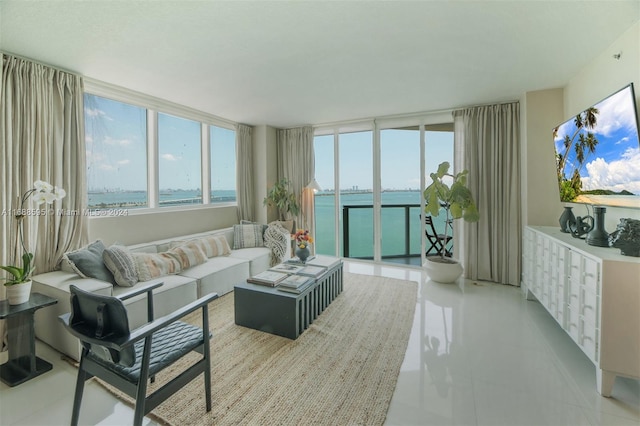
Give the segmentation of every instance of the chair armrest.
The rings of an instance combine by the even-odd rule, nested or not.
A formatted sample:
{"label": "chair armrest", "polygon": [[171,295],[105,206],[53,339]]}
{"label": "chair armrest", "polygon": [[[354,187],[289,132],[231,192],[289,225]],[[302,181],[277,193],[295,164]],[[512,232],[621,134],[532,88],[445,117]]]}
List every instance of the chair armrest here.
{"label": "chair armrest", "polygon": [[207,305],[212,301],[218,298],[218,293],[210,293],[183,307],[177,310],[172,313],[154,320],[132,331],[128,340],[132,343],[148,336],[170,324],[202,307]]}
{"label": "chair armrest", "polygon": [[165,283],[161,280],[156,280],[150,282],[139,288],[128,292],[123,293],[115,297],[121,300],[125,300],[146,292],[150,292],[150,291],[163,285]]}
{"label": "chair armrest", "polygon": [[218,293],[211,293],[179,309],[168,315],[161,317],[134,330],[128,336],[119,339],[111,340],[92,338],[77,332],[70,325],[69,321],[71,313],[69,313],[59,316],[59,319],[69,332],[80,339],[81,341],[117,350],[119,351],[150,335],[194,311],[202,307],[207,305],[218,297]]}

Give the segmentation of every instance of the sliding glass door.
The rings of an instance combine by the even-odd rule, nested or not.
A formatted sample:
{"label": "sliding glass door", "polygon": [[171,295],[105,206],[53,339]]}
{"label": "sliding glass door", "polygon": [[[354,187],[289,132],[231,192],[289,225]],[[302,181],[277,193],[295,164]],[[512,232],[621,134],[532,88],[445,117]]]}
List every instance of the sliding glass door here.
{"label": "sliding glass door", "polygon": [[315,198],[316,226],[316,252],[320,254],[338,255],[346,257],[420,265],[423,257],[424,245],[424,228],[422,224],[421,195],[425,185],[430,183],[429,173],[435,172],[440,161],[453,161],[453,124],[433,126],[416,125],[390,126],[386,128],[377,128],[371,123],[373,130],[347,131],[333,129],[317,132],[314,141],[316,179],[321,187]]}

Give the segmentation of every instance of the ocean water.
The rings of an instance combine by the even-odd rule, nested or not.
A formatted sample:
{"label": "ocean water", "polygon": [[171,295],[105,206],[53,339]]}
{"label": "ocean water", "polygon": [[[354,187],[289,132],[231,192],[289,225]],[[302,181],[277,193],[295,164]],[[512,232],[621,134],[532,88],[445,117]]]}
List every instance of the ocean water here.
{"label": "ocean water", "polygon": [[[419,191],[388,191],[382,193],[381,199],[383,207],[381,214],[382,236],[382,256],[407,255],[420,255],[421,247],[421,234],[420,230],[421,212],[419,207],[421,194]],[[341,206],[348,206],[349,218],[348,253],[350,257],[372,258],[374,241],[373,228],[373,194],[369,192],[351,192],[340,194]],[[333,193],[317,193],[315,199],[316,222],[315,249],[318,254],[335,254],[335,197]],[[106,191],[89,193],[89,209],[132,209],[147,207],[147,191]],[[160,206],[175,206],[201,203],[200,191],[166,190],[160,193]],[[212,201],[235,201],[236,197],[235,191],[212,191]],[[443,232],[445,219],[443,213],[434,219],[434,223],[439,232]],[[344,237],[344,209],[340,209],[339,235]],[[340,246],[338,255],[345,256],[344,246]],[[364,208],[352,208],[352,206],[361,206]],[[412,207],[403,207],[406,205],[416,205]]]}

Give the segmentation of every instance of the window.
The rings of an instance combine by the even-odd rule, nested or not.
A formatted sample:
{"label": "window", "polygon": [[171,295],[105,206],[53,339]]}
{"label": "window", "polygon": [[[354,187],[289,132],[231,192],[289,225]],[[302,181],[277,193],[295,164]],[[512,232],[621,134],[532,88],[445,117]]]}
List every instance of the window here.
{"label": "window", "polygon": [[158,163],[159,185],[159,203],[160,207],[190,204],[202,204],[201,182],[201,142],[200,123],[166,114],[158,113]]}
{"label": "window", "polygon": [[84,104],[88,197],[88,208],[93,209],[118,208],[133,208],[148,207],[147,180],[147,152],[146,109],[85,93]]}
{"label": "window", "polygon": [[[85,92],[85,128],[88,194],[88,205],[91,210],[150,208],[202,205],[206,199],[209,204],[236,203],[236,132],[232,123],[175,105],[168,104],[163,106],[164,111],[138,105],[147,105],[149,100],[124,92],[114,91],[115,100],[100,96],[112,92],[98,86],[95,90],[101,95]],[[125,101],[133,100],[138,106]],[[155,101],[154,105],[164,104]],[[173,116],[169,111],[178,113]]]}
{"label": "window", "polygon": [[236,131],[212,125],[209,128],[211,167],[211,177],[210,182],[211,194],[210,199],[212,203],[232,202],[236,201],[236,147],[235,143]]}

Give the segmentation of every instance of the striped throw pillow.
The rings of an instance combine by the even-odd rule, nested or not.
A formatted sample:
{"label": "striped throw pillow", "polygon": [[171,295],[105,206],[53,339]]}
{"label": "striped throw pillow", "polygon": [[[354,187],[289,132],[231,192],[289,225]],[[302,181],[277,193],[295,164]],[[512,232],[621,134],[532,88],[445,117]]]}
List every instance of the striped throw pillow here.
{"label": "striped throw pillow", "polygon": [[212,236],[214,235],[201,238],[198,240],[203,248],[205,253],[209,258],[219,256],[226,256],[230,255],[231,250],[228,242],[226,238],[222,235]]}
{"label": "striped throw pillow", "polygon": [[264,247],[263,232],[263,226],[256,224],[245,224],[243,225],[234,225],[234,249],[248,248],[253,247]]}
{"label": "striped throw pillow", "polygon": [[124,246],[113,245],[108,248],[105,248],[102,254],[102,258],[105,265],[112,273],[118,286],[130,287],[138,282],[138,274],[136,268],[136,264],[131,254]]}
{"label": "striped throw pillow", "polygon": [[136,264],[136,268],[138,275],[139,281],[147,281],[159,277],[179,273],[182,269],[179,261],[175,256],[166,252],[161,253],[131,253]]}
{"label": "striped throw pillow", "polygon": [[176,247],[170,249],[168,253],[176,258],[180,264],[182,270],[201,264],[207,261],[207,256],[203,250],[200,241],[190,241]]}

